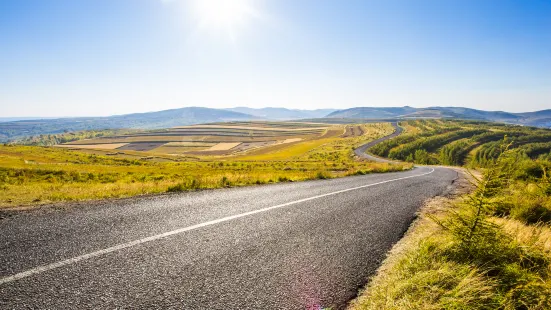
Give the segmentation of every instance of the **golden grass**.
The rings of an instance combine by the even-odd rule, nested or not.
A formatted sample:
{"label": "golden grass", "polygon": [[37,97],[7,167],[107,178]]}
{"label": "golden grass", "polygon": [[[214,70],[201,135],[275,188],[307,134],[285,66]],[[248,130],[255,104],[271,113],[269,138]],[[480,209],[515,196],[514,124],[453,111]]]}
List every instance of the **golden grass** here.
{"label": "golden grass", "polygon": [[[392,249],[374,277],[356,299],[350,303],[349,310],[423,309],[531,309],[538,310],[551,309],[551,227],[547,224],[528,225],[525,223],[507,218],[491,217],[491,221],[497,225],[496,229],[504,236],[495,242],[490,260],[481,263],[474,257],[470,258],[455,254],[459,241],[446,230],[427,216],[435,217],[445,221],[450,215],[450,210],[461,211],[463,197],[453,199],[442,197],[437,197],[424,206],[419,217],[410,228],[404,237]],[[462,184],[466,184],[466,178],[457,181]]]}
{"label": "golden grass", "polygon": [[307,152],[312,150],[324,144],[333,141],[330,139],[321,139],[317,140],[305,141],[301,143],[293,143],[281,144],[270,146],[254,151],[253,151],[246,155],[240,156],[236,158],[237,160],[250,161],[284,160],[289,160],[295,157],[301,156]]}
{"label": "golden grass", "polygon": [[505,231],[520,244],[531,244],[541,249],[551,257],[551,227],[543,224],[533,225],[527,225],[524,223],[517,220],[502,218],[493,218],[493,221],[502,227],[504,231]]}
{"label": "golden grass", "polygon": [[[381,124],[377,126],[369,126],[369,134],[361,137],[347,138],[340,138],[342,127],[332,127],[323,139],[294,140],[251,151],[248,155],[206,156],[186,156],[184,150],[189,149],[197,150],[212,145],[212,143],[179,143],[145,152],[127,150],[114,152],[110,150],[84,149],[76,151],[65,148],[22,146],[0,146],[0,207],[43,204],[61,201],[72,201],[151,194],[173,191],[248,185],[278,182],[340,177],[349,175],[402,170],[410,168],[411,164],[399,164],[395,165],[353,160],[352,147],[389,133],[393,128],[388,124]],[[223,150],[235,146],[241,142],[223,144]],[[175,156],[158,153],[171,151]]]}
{"label": "golden grass", "polygon": [[403,129],[404,127],[404,132],[408,134],[416,134],[421,132],[421,131],[418,127],[412,126],[410,122],[401,122],[400,125]]}

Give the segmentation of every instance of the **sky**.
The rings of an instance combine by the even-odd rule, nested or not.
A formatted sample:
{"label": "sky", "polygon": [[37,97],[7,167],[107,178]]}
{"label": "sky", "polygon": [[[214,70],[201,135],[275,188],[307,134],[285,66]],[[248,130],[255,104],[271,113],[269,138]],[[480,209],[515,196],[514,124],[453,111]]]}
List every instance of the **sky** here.
{"label": "sky", "polygon": [[545,0],[150,0],[0,0],[0,117],[42,116],[97,116],[154,111],[191,106],[218,108],[244,106],[256,108],[276,106],[297,109],[335,108],[341,109],[359,106],[456,106],[516,112],[551,109],[551,1]]}

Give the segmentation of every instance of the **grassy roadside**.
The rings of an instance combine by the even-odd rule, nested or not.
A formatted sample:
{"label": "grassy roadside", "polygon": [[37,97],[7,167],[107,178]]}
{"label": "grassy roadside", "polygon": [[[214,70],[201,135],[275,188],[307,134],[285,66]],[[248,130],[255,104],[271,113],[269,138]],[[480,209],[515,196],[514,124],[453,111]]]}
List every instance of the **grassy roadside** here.
{"label": "grassy roadside", "polygon": [[146,158],[142,159],[135,159],[122,156],[105,156],[59,148],[32,146],[10,145],[0,146],[0,209],[24,205],[29,206],[58,202],[129,197],[133,196],[159,193],[283,182],[333,178],[353,175],[404,170],[412,167],[410,163],[398,164],[375,163],[355,159],[352,152],[353,147],[392,132],[392,128],[389,124],[365,125],[366,133],[361,136],[344,138],[339,136],[304,142],[285,146],[272,153],[253,154],[258,157],[231,156],[180,160],[180,157],[173,157],[181,161],[157,161]]}
{"label": "grassy roadside", "polygon": [[440,197],[430,201],[421,211],[418,219],[405,236],[392,250],[378,272],[357,299],[350,304],[350,309],[356,310],[363,309],[551,309],[551,181],[548,173],[550,166],[548,162],[535,162],[522,157],[519,152],[505,151],[496,161],[494,166],[483,171],[482,180],[469,187],[465,173],[458,182],[458,190],[447,197]]}

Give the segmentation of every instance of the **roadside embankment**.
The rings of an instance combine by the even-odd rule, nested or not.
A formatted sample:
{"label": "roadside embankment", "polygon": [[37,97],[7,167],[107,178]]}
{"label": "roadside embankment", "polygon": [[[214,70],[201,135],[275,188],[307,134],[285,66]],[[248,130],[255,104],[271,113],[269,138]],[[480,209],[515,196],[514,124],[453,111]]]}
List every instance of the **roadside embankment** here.
{"label": "roadside embankment", "polygon": [[496,162],[496,166],[484,170],[481,178],[461,172],[453,187],[447,195],[429,200],[419,213],[419,217],[410,228],[402,240],[393,247],[377,273],[356,299],[350,303],[349,310],[368,309],[551,309],[551,182],[544,165],[538,170],[531,162],[524,160],[514,160],[515,153],[505,152]]}

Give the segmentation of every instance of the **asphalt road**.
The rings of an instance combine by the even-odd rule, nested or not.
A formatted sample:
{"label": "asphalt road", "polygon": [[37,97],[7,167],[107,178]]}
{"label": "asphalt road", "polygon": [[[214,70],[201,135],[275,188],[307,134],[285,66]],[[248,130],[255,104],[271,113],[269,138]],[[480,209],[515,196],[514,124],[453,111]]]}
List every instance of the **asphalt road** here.
{"label": "asphalt road", "polygon": [[384,141],[395,137],[399,135],[403,132],[403,128],[398,126],[397,122],[393,122],[391,123],[395,130],[392,134],[372,141],[361,146],[354,150],[354,152],[357,156],[369,159],[370,160],[378,162],[392,162],[392,160],[374,156],[365,152],[369,149],[369,148],[379,143]]}
{"label": "asphalt road", "polygon": [[452,169],[419,167],[411,171],[323,180],[204,191],[82,204],[60,208],[43,208],[29,212],[20,212],[0,220],[0,309],[170,308],[183,309],[318,309],[324,307],[342,309],[374,273],[387,252],[402,236],[425,199],[441,194],[449,188],[457,174]]}

